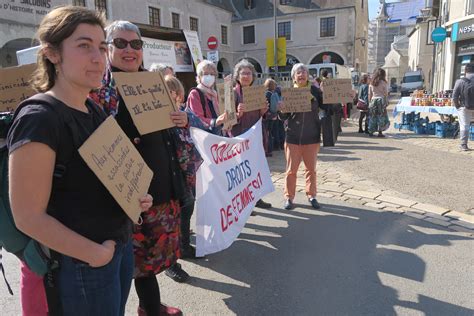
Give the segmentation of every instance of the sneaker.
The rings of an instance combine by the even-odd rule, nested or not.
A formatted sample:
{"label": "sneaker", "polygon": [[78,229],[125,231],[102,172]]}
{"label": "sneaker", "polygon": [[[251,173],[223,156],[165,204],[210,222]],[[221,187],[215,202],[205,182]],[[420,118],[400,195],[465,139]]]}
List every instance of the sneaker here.
{"label": "sneaker", "polygon": [[259,208],[266,209],[268,209],[272,207],[272,204],[270,203],[265,202],[261,199],[259,200],[258,200],[255,206]]}
{"label": "sneaker", "polygon": [[284,204],[284,208],[285,210],[289,210],[293,209],[294,206],[292,201],[289,199],[287,199]]}
{"label": "sneaker", "polygon": [[174,316],[181,316],[183,315],[182,311],[177,308],[165,305],[166,304],[160,304],[160,315],[165,316],[169,316],[167,315]]}
{"label": "sneaker", "polygon": [[317,198],[311,197],[313,198],[309,198],[308,200],[313,208],[316,209],[320,209],[320,205],[316,199]]}
{"label": "sneaker", "polygon": [[469,151],[469,149],[467,145],[468,144],[461,144],[460,146],[460,150],[463,151]]}
{"label": "sneaker", "polygon": [[182,283],[186,282],[189,278],[189,274],[183,270],[180,264],[179,263],[175,263],[175,264],[168,268],[165,272],[166,275],[176,282],[181,283]]}

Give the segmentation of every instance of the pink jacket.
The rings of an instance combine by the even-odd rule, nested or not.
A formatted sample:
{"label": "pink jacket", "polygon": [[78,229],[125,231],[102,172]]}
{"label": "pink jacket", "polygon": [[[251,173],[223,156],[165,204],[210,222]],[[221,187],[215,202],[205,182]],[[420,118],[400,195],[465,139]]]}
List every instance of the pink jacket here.
{"label": "pink jacket", "polygon": [[[199,94],[197,90],[192,90],[188,96],[187,105],[192,112],[198,117],[199,117],[206,127],[210,126],[213,119],[208,104],[205,104],[206,113],[204,113],[203,108]],[[206,103],[212,100],[213,107],[216,114],[219,115],[220,113],[219,111],[218,100],[207,94],[203,91],[205,97]]]}

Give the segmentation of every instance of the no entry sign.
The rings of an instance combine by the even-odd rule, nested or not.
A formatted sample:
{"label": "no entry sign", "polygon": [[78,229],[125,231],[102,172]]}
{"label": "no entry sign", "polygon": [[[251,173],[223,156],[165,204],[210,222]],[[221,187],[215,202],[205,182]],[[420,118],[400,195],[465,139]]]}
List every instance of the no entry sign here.
{"label": "no entry sign", "polygon": [[208,48],[212,50],[215,50],[216,49],[218,45],[218,41],[216,37],[214,36],[210,36],[207,41]]}

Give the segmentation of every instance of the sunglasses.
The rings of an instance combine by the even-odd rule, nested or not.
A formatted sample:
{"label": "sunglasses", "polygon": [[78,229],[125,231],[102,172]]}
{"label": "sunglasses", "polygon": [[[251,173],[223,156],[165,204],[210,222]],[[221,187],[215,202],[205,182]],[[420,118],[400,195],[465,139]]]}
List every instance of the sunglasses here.
{"label": "sunglasses", "polygon": [[139,39],[135,39],[130,41],[128,41],[122,38],[116,38],[111,42],[108,44],[113,44],[116,48],[121,49],[122,49],[126,48],[129,43],[131,45],[129,46],[133,49],[137,50],[141,50],[143,46],[144,42],[143,41]]}

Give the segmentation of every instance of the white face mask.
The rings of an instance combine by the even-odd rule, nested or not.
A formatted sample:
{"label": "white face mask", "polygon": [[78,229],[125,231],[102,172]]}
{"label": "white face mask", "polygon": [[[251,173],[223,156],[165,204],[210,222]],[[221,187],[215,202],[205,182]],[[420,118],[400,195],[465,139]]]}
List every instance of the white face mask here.
{"label": "white face mask", "polygon": [[202,75],[201,82],[202,84],[207,87],[210,88],[212,87],[215,81],[215,76],[213,75],[204,75],[203,77]]}

